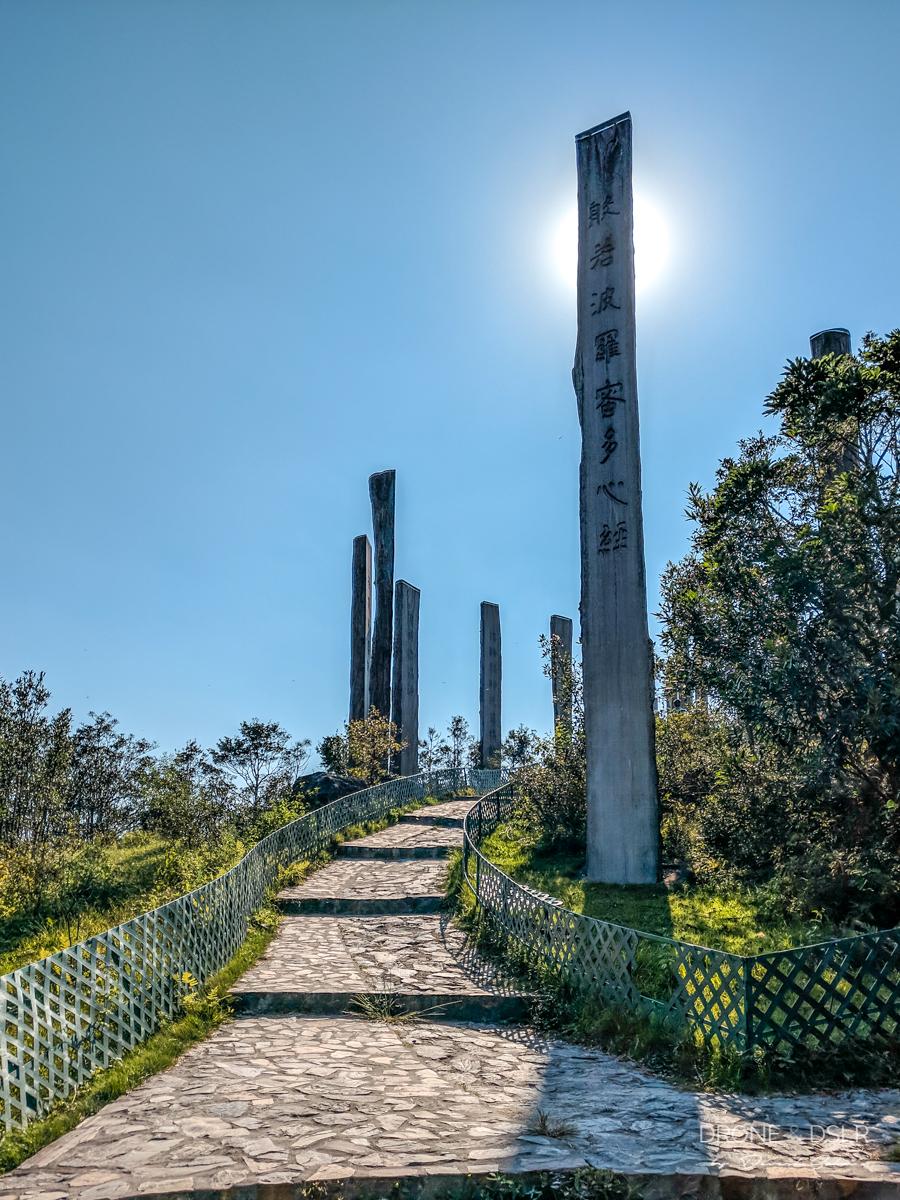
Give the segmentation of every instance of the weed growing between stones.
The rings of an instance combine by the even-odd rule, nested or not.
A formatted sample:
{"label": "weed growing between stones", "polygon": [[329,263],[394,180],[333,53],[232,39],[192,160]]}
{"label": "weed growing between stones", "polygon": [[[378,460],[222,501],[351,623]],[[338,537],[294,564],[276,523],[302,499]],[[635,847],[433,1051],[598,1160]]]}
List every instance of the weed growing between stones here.
{"label": "weed growing between stones", "polygon": [[417,1014],[405,1009],[395,993],[388,992],[370,993],[360,993],[352,998],[350,1015],[361,1015],[368,1020],[386,1024],[408,1024],[415,1020]]}
{"label": "weed growing between stones", "polygon": [[368,1020],[388,1024],[409,1024],[429,1014],[442,1017],[451,1006],[446,1002],[411,1011],[406,1007],[397,989],[391,986],[383,976],[381,990],[373,993],[359,993],[352,998],[348,1015],[361,1016]]}
{"label": "weed growing between stones", "polygon": [[538,1109],[530,1128],[531,1133],[551,1138],[563,1140],[575,1134],[576,1128],[573,1124],[564,1120],[558,1120],[542,1109]]}

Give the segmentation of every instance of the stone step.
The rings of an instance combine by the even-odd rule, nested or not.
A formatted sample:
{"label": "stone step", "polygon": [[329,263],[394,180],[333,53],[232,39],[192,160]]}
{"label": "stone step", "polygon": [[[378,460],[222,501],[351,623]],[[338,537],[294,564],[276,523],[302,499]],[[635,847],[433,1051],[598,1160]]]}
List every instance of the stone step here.
{"label": "stone step", "polygon": [[503,1023],[522,1020],[527,1014],[528,998],[520,994],[505,995],[485,993],[359,992],[293,991],[283,990],[274,992],[245,989],[232,993],[236,1014],[250,1016],[279,1016],[293,1013],[318,1016],[346,1016],[378,1019],[378,1014],[397,1016],[413,1014],[427,1020]]}
{"label": "stone step", "polygon": [[523,1011],[520,989],[497,964],[484,961],[464,933],[444,915],[398,914],[286,915],[276,937],[259,961],[233,985],[231,993],[242,1012],[340,1014],[348,1012],[355,996],[387,999],[400,1013],[429,1011],[431,1017],[452,1020],[507,1020]]}
{"label": "stone step", "polygon": [[463,829],[464,818],[438,815],[431,815],[427,809],[419,812],[400,815],[399,823],[412,825],[421,827],[426,825],[443,828]]}
{"label": "stone step", "polygon": [[478,799],[470,797],[458,797],[433,805],[427,805],[401,816],[399,823],[420,826],[430,826],[461,829],[465,817]]}
{"label": "stone step", "polygon": [[446,898],[443,893],[410,896],[382,897],[286,897],[282,894],[276,898],[276,905],[285,915],[368,915],[431,914],[438,913],[445,904]]}
{"label": "stone step", "polygon": [[449,857],[455,847],[437,845],[431,846],[427,845],[391,846],[365,844],[361,842],[348,842],[340,845],[337,850],[337,858],[350,858],[370,860],[380,860],[409,861],[425,859],[443,859]]}
{"label": "stone step", "polygon": [[365,860],[350,858],[338,858],[316,872],[301,884],[283,889],[277,899],[286,912],[410,912],[433,911],[442,906],[447,876],[447,864],[439,860]]}
{"label": "stone step", "polygon": [[340,843],[337,850],[337,858],[392,859],[446,858],[451,851],[462,847],[462,830],[457,827],[426,825],[414,822],[396,824],[373,834]]}

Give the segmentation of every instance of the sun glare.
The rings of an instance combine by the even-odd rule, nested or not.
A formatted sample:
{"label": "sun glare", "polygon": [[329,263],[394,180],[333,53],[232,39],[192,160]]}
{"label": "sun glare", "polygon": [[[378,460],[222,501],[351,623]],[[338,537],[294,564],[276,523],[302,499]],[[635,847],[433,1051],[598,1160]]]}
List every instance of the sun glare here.
{"label": "sun glare", "polygon": [[[638,293],[651,289],[664,272],[669,256],[669,238],[667,226],[658,209],[638,193],[634,195],[635,285]],[[572,289],[576,287],[578,230],[576,208],[572,208],[558,224],[551,246],[551,258],[556,273],[561,280]]]}

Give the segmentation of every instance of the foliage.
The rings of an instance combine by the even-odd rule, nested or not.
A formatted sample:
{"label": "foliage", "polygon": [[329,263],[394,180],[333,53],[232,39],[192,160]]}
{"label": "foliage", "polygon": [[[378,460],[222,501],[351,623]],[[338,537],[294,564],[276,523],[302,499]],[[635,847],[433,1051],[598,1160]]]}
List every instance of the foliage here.
{"label": "foliage", "polygon": [[346,774],[349,766],[347,736],[339,732],[334,734],[325,736],[316,746],[316,751],[325,770],[340,775]]}
{"label": "foliage", "polygon": [[165,838],[181,841],[191,850],[217,837],[234,808],[234,791],[226,774],[194,740],[172,755],[164,755],[148,773],[144,795],[141,823],[143,827]]}
{"label": "foliage", "polygon": [[[484,955],[501,961],[519,980],[532,997],[530,1019],[535,1028],[628,1057],[692,1087],[743,1091],[800,1090],[817,1087],[891,1086],[900,1068],[900,1042],[870,1035],[863,1038],[851,1037],[828,1049],[768,1052],[759,1047],[745,1054],[732,1046],[710,1045],[698,1030],[678,1024],[653,1013],[607,1003],[571,989],[550,968],[538,966],[521,951],[519,944],[504,937],[475,905],[470,891],[463,883],[461,853],[451,860],[447,892],[455,901],[458,917]],[[598,889],[596,896],[616,897],[628,907],[617,915],[623,923],[636,922],[633,893],[653,890],[640,888]],[[536,874],[524,869],[518,875],[521,881],[549,892],[553,877],[540,871],[540,857]],[[499,828],[481,847],[489,858],[510,872],[510,862],[503,862],[492,839],[499,834],[509,838],[509,826]],[[658,927],[656,932],[678,935],[678,916],[673,911],[668,928]],[[696,905],[696,919],[705,921],[709,906],[707,895]],[[612,917],[606,905],[594,915]],[[785,931],[772,930],[778,941]],[[644,928],[654,922],[643,920]],[[563,898],[570,907],[570,895]]]}
{"label": "foliage", "polygon": [[26,671],[12,685],[0,679],[0,845],[29,845],[39,864],[46,847],[66,830],[72,748],[70,710],[66,709],[52,717],[47,711],[50,695],[41,672]]}
{"label": "foliage", "polygon": [[538,834],[523,822],[515,819],[499,826],[480,846],[486,857],[512,878],[537,890],[557,897],[572,911],[651,933],[738,954],[754,954],[838,936],[845,931],[815,920],[788,920],[770,890],[764,887],[726,887],[717,889],[710,885],[630,886],[590,883],[583,879],[583,857],[577,852],[548,851]]}
{"label": "foliage", "polygon": [[76,729],[72,741],[71,782],[71,810],[77,822],[80,836],[86,839],[117,836],[133,827],[147,775],[153,763],[151,742],[119,732],[117,721],[108,713],[90,713],[90,720]]}
{"label": "foliage", "polygon": [[519,760],[513,770],[513,777],[521,796],[523,818],[549,849],[568,848],[583,853],[586,836],[586,766],[583,692],[580,664],[574,663],[561,647],[558,639],[541,636],[541,645],[545,675],[557,672],[561,709],[572,711],[572,723],[560,722],[551,738],[524,737],[520,728],[508,736],[504,751],[513,767],[513,754]]}
{"label": "foliage", "polygon": [[436,753],[438,766],[442,768],[458,769],[468,766],[480,766],[480,751],[478,743],[471,735],[468,723],[462,715],[457,714],[451,717],[446,734],[437,746]]}
{"label": "foliage", "polygon": [[[493,1174],[484,1179],[467,1181],[469,1185],[458,1194],[465,1200],[637,1200],[639,1193],[627,1176],[593,1167],[581,1167],[574,1170],[515,1175]],[[557,1129],[564,1128],[564,1123],[556,1122],[553,1127]],[[568,1136],[557,1132],[543,1136]]]}
{"label": "foliage", "polygon": [[[436,1200],[639,1200],[640,1192],[628,1176],[593,1167],[534,1172],[475,1174],[451,1178],[446,1182],[435,1181],[423,1191],[421,1179],[410,1177],[383,1184],[378,1188],[376,1200],[421,1200],[424,1194]],[[352,1182],[348,1188],[343,1181],[314,1181],[304,1185],[297,1194],[299,1200],[342,1200],[362,1194]]]}
{"label": "foliage", "polygon": [[347,749],[350,775],[361,780],[367,786],[373,785],[388,777],[390,759],[406,747],[398,739],[398,731],[396,725],[383,715],[373,706],[365,718],[348,722],[346,726]]}
{"label": "foliage", "polygon": [[52,714],[50,694],[42,674],[27,670],[12,684],[0,679],[0,971],[47,955],[195,887],[230,868],[253,841],[306,811],[306,799],[293,789],[309,743],[295,741],[275,722],[243,721],[237,736],[221,739],[212,752],[192,741],[176,753],[154,756],[150,742],[123,733],[109,713],[95,714],[74,730],[70,710]]}
{"label": "foliage", "polygon": [[692,712],[689,724],[677,717],[668,749],[685,733],[706,753],[715,746],[720,766],[710,773],[708,759],[692,782],[684,769],[668,773],[669,830],[705,877],[725,866],[747,879],[774,878],[799,913],[821,911],[886,925],[900,918],[900,480],[900,330],[883,339],[867,335],[858,355],[790,362],[766,409],[779,423],[778,433],[744,440],[737,458],[722,461],[711,493],[691,485],[689,515],[695,525],[691,553],[668,568],[662,582],[664,690],[672,709]]}
{"label": "foliage", "polygon": [[419,739],[418,746],[418,758],[420,770],[430,777],[441,765],[441,757],[438,730],[433,726],[428,726],[425,739]]}
{"label": "foliage", "polygon": [[245,821],[256,819],[267,806],[290,794],[309,757],[310,739],[292,740],[290,734],[277,723],[255,719],[241,722],[238,735],[222,737],[210,754],[212,762],[236,786],[240,810]]}
{"label": "foliage", "polygon": [[511,772],[534,763],[541,748],[541,740],[536,731],[522,724],[510,731],[501,746],[501,757],[504,764]]}

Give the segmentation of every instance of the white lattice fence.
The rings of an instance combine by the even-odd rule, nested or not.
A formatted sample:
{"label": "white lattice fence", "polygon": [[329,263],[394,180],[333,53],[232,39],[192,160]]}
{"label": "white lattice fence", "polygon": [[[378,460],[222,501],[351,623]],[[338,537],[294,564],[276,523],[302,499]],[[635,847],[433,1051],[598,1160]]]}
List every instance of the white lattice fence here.
{"label": "white lattice fence", "polygon": [[185,989],[181,978],[186,971],[200,983],[224,967],[245,940],[249,918],[275,882],[278,869],[326,848],[334,834],[350,825],[382,817],[425,796],[470,788],[478,794],[500,783],[500,772],[459,768],[392,780],[341,798],[278,829],[258,843],[229,872],[194,891],[61,952],[0,977],[0,1128],[15,1129],[46,1113],[55,1101],[70,1094],[96,1071],[111,1064],[178,1013]]}
{"label": "white lattice fence", "polygon": [[660,1013],[695,1026],[711,1044],[729,1043],[740,1049],[783,1046],[821,1049],[851,1036],[900,1038],[900,928],[757,956],[739,956],[651,934],[571,912],[557,900],[511,880],[478,850],[481,841],[514,813],[517,799],[508,783],[483,798],[466,816],[464,846],[464,876],[495,936],[512,946],[515,956],[531,967],[553,972],[577,990],[594,994],[609,1002]]}

